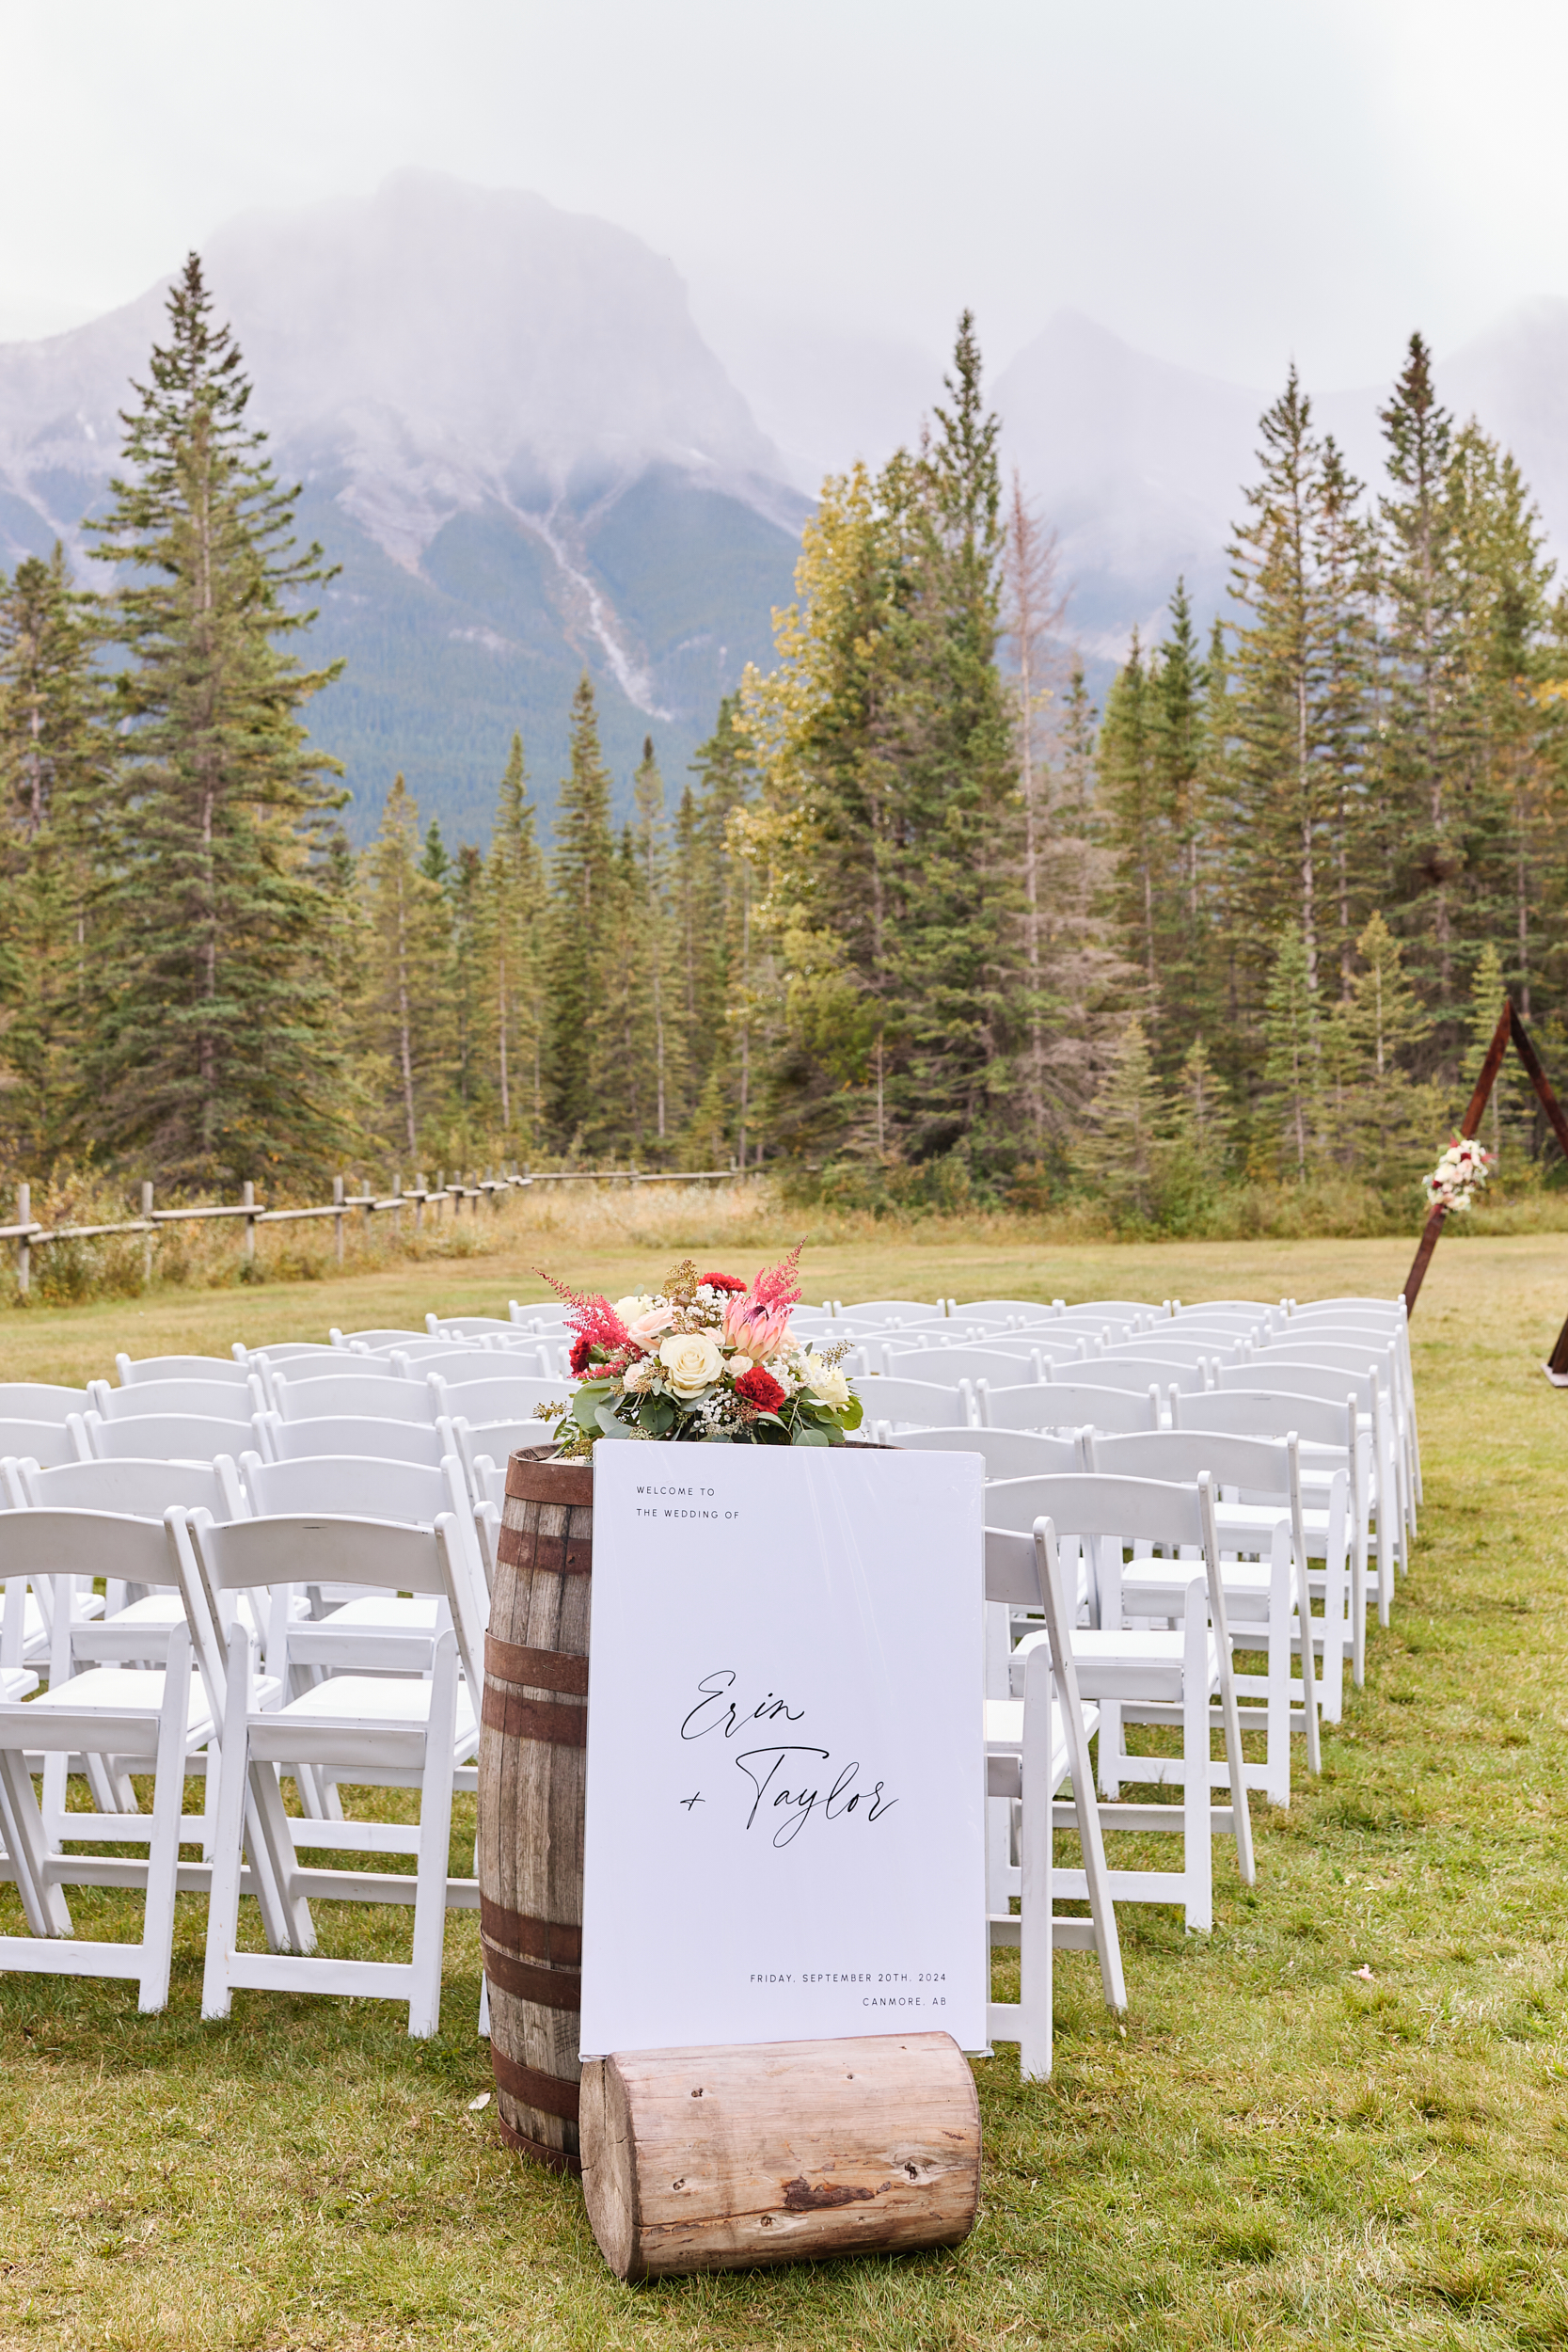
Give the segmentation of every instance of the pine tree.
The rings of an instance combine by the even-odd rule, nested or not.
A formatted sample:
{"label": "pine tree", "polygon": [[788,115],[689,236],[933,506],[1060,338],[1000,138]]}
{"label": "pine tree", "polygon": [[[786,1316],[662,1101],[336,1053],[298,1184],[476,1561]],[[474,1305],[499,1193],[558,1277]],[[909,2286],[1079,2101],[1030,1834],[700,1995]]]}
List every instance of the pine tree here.
{"label": "pine tree", "polygon": [[245,415],[250,390],[228,327],[214,327],[198,260],[192,254],[169,297],[170,341],[153,349],[149,380],[126,421],[127,478],[116,478],[94,552],[131,575],[111,599],[111,635],[132,657],[117,686],[122,725],[96,965],[107,976],[86,1069],[90,1131],[110,1152],[147,1154],[166,1177],[205,1184],[324,1168],[345,1136],[341,1034],[315,933],[323,904],[309,869],[325,814],[343,799],[325,780],[339,765],[310,742],[299,713],[334,671],[302,671],[287,646],[313,619],[299,597],[327,577],[317,547],[299,551],[291,535],[293,492],[279,487]]}
{"label": "pine tree", "polygon": [[552,1125],[568,1150],[596,1122],[599,1106],[594,1099],[591,1025],[601,998],[606,959],[615,946],[617,852],[610,826],[610,780],[600,748],[594,690],[585,671],[573,696],[569,775],[562,783],[557,803],[555,853],[552,866],[550,932],[545,961],[548,1101]]}
{"label": "pine tree", "polygon": [[58,543],[50,561],[24,558],[8,588],[0,577],[0,1000],[5,1009],[0,1057],[10,1082],[0,1095],[0,1120],[20,1165],[41,1174],[78,1139],[82,1116],[81,1066],[89,1000],[88,967],[93,833],[113,749],[101,724],[103,694],[93,665],[94,634],[89,600],[77,596]]}
{"label": "pine tree", "polygon": [[1145,1223],[1154,1216],[1163,1102],[1142,1019],[1132,1016],[1124,1028],[1094,1107],[1094,1134],[1084,1155],[1099,1194],[1122,1219]]}
{"label": "pine tree", "polygon": [[641,986],[647,993],[647,1021],[653,1043],[653,1137],[661,1157],[673,1128],[681,1081],[681,1027],[677,1015],[675,934],[670,901],[670,863],[669,830],[664,812],[664,787],[651,738],[645,738],[641,761],[634,777],[636,882],[634,911]]}
{"label": "pine tree", "polygon": [[363,863],[369,965],[368,1017],[371,1046],[388,1074],[384,1120],[387,1136],[417,1162],[422,1135],[444,1108],[444,1072],[440,1035],[446,971],[447,920],[439,884],[423,868],[430,861],[430,844],[420,845],[418,807],[399,772],[388,794],[378,834]]}
{"label": "pine tree", "polygon": [[1128,657],[1108,693],[1098,746],[1098,777],[1107,814],[1107,834],[1117,860],[1110,904],[1128,961],[1140,970],[1145,1018],[1157,1022],[1160,1004],[1160,926],[1157,908],[1162,866],[1161,808],[1155,757],[1155,722],[1150,681],[1138,629],[1133,628]]}
{"label": "pine tree", "polygon": [[1306,936],[1292,922],[1279,932],[1265,1001],[1264,1030],[1267,1047],[1264,1076],[1273,1095],[1286,1162],[1302,1182],[1318,1152],[1323,1086],[1323,1043],[1318,999]]}
{"label": "pine tree", "polygon": [[1344,1062],[1350,1091],[1347,1124],[1357,1171],[1375,1187],[1390,1190],[1407,1181],[1433,1121],[1433,1107],[1426,1089],[1415,1087],[1408,1063],[1432,1025],[1402,969],[1402,948],[1380,913],[1373,913],[1354,944],[1361,967],[1354,974],[1351,996],[1338,1010],[1331,1052]]}
{"label": "pine tree", "polygon": [[1045,891],[1053,827],[1052,798],[1053,770],[1045,733],[1047,707],[1052,699],[1053,640],[1061,624],[1064,603],[1055,582],[1055,542],[1026,498],[1016,468],[1006,515],[1003,564],[1005,628],[1017,665],[1012,686],[1013,737],[1020,785],[1022,823],[1022,997],[1018,1009],[1028,1029],[1021,1073],[1024,1110],[1037,1157],[1042,1148],[1047,1118],[1046,1051],[1051,1002],[1047,982]]}
{"label": "pine tree", "polygon": [[1380,502],[1385,544],[1383,577],[1387,604],[1388,698],[1385,797],[1387,817],[1395,832],[1390,855],[1408,911],[1402,926],[1416,947],[1415,976],[1440,1018],[1447,1018],[1453,986],[1453,886],[1464,866],[1464,850],[1456,835],[1458,773],[1463,757],[1459,592],[1455,575],[1454,516],[1450,496],[1451,417],[1437,402],[1429,351],[1419,334],[1414,334],[1392,400],[1380,413],[1386,441],[1386,469],[1396,491]]}
{"label": "pine tree", "polygon": [[515,732],[500,787],[488,867],[491,898],[497,1088],[502,1133],[515,1145],[520,1140],[529,1154],[539,1147],[545,1116],[544,1064],[546,1012],[543,990],[543,956],[546,918],[543,862],[535,833],[535,812],[529,800],[522,737]]}

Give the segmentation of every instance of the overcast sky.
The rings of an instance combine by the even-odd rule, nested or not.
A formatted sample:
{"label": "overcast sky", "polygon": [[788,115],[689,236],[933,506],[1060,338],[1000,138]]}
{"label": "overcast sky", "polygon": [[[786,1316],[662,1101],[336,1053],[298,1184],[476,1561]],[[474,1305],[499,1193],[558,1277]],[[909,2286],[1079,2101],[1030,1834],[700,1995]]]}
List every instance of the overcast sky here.
{"label": "overcast sky", "polygon": [[269,0],[265,9],[169,0],[0,0],[0,341],[49,334],[131,298],[236,211],[370,190],[394,166],[420,163],[612,218],[671,256],[692,285],[700,317],[769,313],[775,323],[942,350],[966,301],[998,368],[1064,304],[1079,308],[1145,349],[1272,389],[1292,354],[1318,388],[1385,379],[1418,323],[1445,353],[1529,294],[1568,294],[1568,174],[1562,135],[1568,12],[1557,0]]}

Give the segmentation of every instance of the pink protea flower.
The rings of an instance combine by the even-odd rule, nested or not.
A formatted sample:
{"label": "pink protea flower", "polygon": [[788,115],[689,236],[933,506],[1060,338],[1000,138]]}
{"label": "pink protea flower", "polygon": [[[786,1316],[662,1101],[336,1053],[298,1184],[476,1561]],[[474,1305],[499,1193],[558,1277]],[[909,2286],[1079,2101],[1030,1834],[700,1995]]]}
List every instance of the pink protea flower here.
{"label": "pink protea flower", "polygon": [[770,1306],[760,1301],[753,1294],[730,1298],[725,1305],[722,1327],[725,1345],[759,1361],[775,1352],[788,1331],[790,1306]]}

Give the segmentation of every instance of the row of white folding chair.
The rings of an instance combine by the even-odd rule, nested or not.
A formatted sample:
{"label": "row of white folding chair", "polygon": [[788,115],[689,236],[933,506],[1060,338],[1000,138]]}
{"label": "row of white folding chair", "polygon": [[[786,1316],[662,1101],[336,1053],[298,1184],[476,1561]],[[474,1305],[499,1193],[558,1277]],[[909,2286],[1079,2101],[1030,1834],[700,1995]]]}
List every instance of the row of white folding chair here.
{"label": "row of white folding chair", "polygon": [[1354,1397],[1359,1427],[1367,1436],[1370,1452],[1368,1479],[1363,1500],[1367,1512],[1375,1518],[1378,1535],[1377,1599],[1380,1623],[1389,1624],[1395,1563],[1405,1559],[1404,1484],[1393,1412],[1383,1382],[1370,1365],[1359,1371],[1321,1364],[1269,1351],[1244,1364],[1219,1368],[1215,1382],[1217,1391],[1254,1390],[1295,1392],[1337,1404],[1348,1396]]}
{"label": "row of white folding chair", "polygon": [[1367,1360],[1376,1361],[1391,1403],[1403,1460],[1408,1524],[1415,1533],[1415,1509],[1420,1495],[1419,1453],[1415,1394],[1403,1310],[1401,1305],[1393,1314],[1382,1317],[1338,1317],[1307,1311],[1278,1323],[1250,1353],[1285,1353],[1301,1361],[1327,1361],[1323,1349],[1345,1350],[1331,1359],[1361,1370]]}
{"label": "row of white folding chair", "polygon": [[[411,2033],[432,2033],[438,2023],[441,1936],[448,1901],[478,1903],[474,1882],[447,1882],[452,1755],[464,1724],[458,1657],[473,1664],[481,1630],[451,1545],[457,1530],[449,1518],[431,1530],[326,1520],[245,1520],[226,1525],[172,1509],[166,1529],[133,1519],[119,1524],[121,1545],[135,1529],[145,1538],[144,1581],[168,1571],[168,1539],[187,1619],[169,1632],[166,1671],[96,1666],[25,1705],[0,1704],[0,1793],[7,1847],[16,1860],[31,1937],[0,1940],[0,1962],[14,1968],[139,1977],[143,2009],[166,2000],[175,1886],[204,1886],[208,1868],[178,1861],[186,1751],[222,1723],[229,1763],[218,1768],[203,2014],[226,2016],[234,1983],[408,1999]],[[453,1624],[434,1641],[429,1677],[341,1675],[278,1708],[258,1680],[237,1598],[263,1599],[286,1569],[345,1565],[389,1595],[406,1591],[445,1602]],[[277,1769],[303,1760],[351,1780],[394,1776],[421,1789],[417,1876],[302,1868],[280,1798]],[[152,1759],[155,1783],[149,1863],[66,1854],[52,1837],[32,1789],[28,1750],[113,1761]],[[414,1952],[411,1963],[314,1962],[309,1897],[414,1901]],[[138,1945],[93,1945],[72,1938],[62,1885],[84,1882],[145,1887],[144,1932]],[[261,1896],[270,1953],[240,1955],[235,1930],[241,1891]],[[65,1523],[89,1514],[24,1513],[46,1558],[58,1553]],[[119,1816],[71,1815],[74,1834],[121,1834]],[[339,1849],[356,1842],[341,1824],[329,1839]],[[201,1674],[188,1667],[193,1634]]]}
{"label": "row of white folding chair", "polygon": [[[1211,1482],[1204,1476],[1193,1485],[1070,1474],[1029,1481],[1036,1516],[1029,1531],[987,1525],[987,1600],[1036,1613],[1043,1604],[1033,1527],[1047,1518],[1078,1553],[1102,1541],[1117,1548],[1141,1541],[1188,1551],[1191,1574],[1180,1596],[1175,1627],[1062,1627],[1062,1644],[1070,1643],[1082,1697],[1100,1708],[1101,1774],[1114,1756],[1118,1780],[1181,1786],[1181,1804],[1139,1804],[1107,1797],[1098,1804],[1101,1829],[1173,1834],[1181,1839],[1181,1867],[1174,1870],[1109,1870],[1112,1900],[1179,1904],[1189,1927],[1207,1931],[1212,1924],[1212,1838],[1234,1838],[1243,1883],[1255,1879],[1243,1764]],[[1129,1723],[1174,1724],[1182,1732],[1181,1758],[1129,1757],[1119,1725]],[[1085,1899],[1087,1883],[1079,1872],[1066,1876],[1056,1890],[1066,1898]],[[1212,1708],[1218,1703],[1225,1757],[1212,1760]],[[1071,1612],[1071,1574],[1062,1575],[1066,1614]],[[1074,1791],[1078,1809],[1094,1800],[1086,1785]],[[1022,1647],[1047,1640],[1045,1628]],[[1226,1804],[1213,1803],[1221,1787],[1228,1793]],[[1118,1725],[1107,1742],[1107,1718]]]}

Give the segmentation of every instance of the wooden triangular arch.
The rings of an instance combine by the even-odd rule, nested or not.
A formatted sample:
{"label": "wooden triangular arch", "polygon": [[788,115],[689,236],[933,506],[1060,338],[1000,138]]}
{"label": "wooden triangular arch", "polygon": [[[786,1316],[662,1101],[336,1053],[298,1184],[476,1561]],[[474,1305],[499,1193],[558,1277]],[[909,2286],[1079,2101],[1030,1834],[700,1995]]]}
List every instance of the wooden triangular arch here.
{"label": "wooden triangular arch", "polygon": [[[1472,1097],[1461,1123],[1461,1135],[1468,1139],[1476,1135],[1511,1041],[1564,1152],[1568,1156],[1568,1122],[1516,1008],[1506,997]],[[1449,1212],[1438,1205],[1430,1214],[1403,1292],[1407,1313],[1412,1311]],[[1568,1327],[1566,1323],[1544,1369],[1556,1384],[1568,1386]]]}

